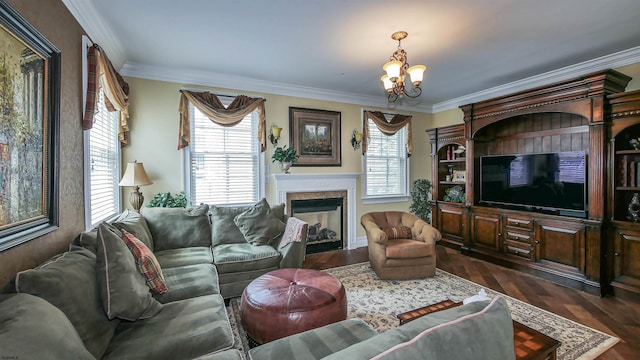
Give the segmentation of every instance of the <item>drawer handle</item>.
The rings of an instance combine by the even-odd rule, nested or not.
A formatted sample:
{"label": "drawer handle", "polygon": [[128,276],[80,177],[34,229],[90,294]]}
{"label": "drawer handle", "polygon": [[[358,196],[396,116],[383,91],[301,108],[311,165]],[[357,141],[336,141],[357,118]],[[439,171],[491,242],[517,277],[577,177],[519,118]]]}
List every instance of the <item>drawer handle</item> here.
{"label": "drawer handle", "polygon": [[540,243],[537,239],[535,242],[534,240],[535,244],[539,244]]}
{"label": "drawer handle", "polygon": [[620,256],[620,253],[616,252],[614,252],[614,256]]}

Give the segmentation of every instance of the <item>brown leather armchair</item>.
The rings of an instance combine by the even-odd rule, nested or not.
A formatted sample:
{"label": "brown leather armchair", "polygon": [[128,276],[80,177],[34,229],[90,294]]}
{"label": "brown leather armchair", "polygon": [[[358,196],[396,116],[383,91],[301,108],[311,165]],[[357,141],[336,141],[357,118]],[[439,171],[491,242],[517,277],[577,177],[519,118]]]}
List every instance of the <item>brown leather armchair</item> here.
{"label": "brown leather armchair", "polygon": [[[407,279],[427,277],[435,275],[436,259],[435,243],[442,238],[439,231],[415,215],[410,213],[397,211],[387,211],[385,212],[372,212],[364,214],[361,218],[361,224],[367,233],[369,259],[371,266],[380,279]],[[410,238],[408,234],[409,230],[403,227],[410,227]]]}

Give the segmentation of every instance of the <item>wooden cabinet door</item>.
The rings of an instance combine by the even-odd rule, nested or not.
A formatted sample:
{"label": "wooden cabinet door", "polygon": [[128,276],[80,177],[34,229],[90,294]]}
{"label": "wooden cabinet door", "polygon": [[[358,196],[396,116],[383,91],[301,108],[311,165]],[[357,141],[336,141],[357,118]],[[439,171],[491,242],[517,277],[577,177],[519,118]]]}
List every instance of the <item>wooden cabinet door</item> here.
{"label": "wooden cabinet door", "polygon": [[472,248],[477,250],[484,249],[499,252],[501,247],[501,231],[502,227],[501,222],[501,216],[498,214],[476,212],[472,214],[471,223],[471,230],[470,243],[472,244]]}
{"label": "wooden cabinet door", "polygon": [[436,207],[436,227],[441,232],[443,245],[458,248],[462,245],[465,236],[466,208],[462,205],[455,205],[438,203]]}
{"label": "wooden cabinet door", "polygon": [[615,288],[621,288],[635,292],[640,293],[640,231],[626,229],[616,228],[614,241],[613,266],[613,280],[612,285]]}
{"label": "wooden cabinet door", "polygon": [[586,233],[585,226],[579,223],[563,222],[551,220],[538,220],[536,224],[535,236],[536,249],[535,253],[536,259],[540,263],[550,267],[569,272],[579,272],[581,275],[585,273],[585,250]]}

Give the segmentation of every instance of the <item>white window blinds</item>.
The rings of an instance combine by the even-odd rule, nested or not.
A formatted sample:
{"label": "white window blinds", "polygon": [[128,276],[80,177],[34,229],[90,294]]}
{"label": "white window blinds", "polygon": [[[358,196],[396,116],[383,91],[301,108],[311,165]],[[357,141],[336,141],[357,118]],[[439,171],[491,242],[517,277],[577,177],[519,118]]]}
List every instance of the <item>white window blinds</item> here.
{"label": "white window blinds", "polygon": [[380,131],[371,119],[367,119],[369,128],[370,140],[367,147],[367,151],[363,159],[364,198],[374,198],[408,196],[407,174],[408,172],[407,165],[407,154],[405,145],[406,133],[406,128],[401,129],[395,134],[391,136],[387,136]]}
{"label": "white window blinds", "polygon": [[98,109],[95,115],[93,129],[85,131],[85,140],[88,145],[88,150],[84,153],[89,155],[85,162],[85,173],[88,177],[89,186],[85,187],[88,193],[85,198],[88,203],[86,207],[88,212],[87,217],[90,227],[94,227],[100,222],[117,214],[120,209],[120,189],[118,185],[120,174],[120,148],[118,140],[117,112],[109,112],[106,108],[103,93],[99,91]]}
{"label": "white window blinds", "polygon": [[[229,127],[224,127],[214,123],[192,105],[190,105],[191,121],[191,144],[188,148],[190,153],[190,186],[189,197],[193,204],[207,203],[213,205],[221,205],[230,206],[252,204],[260,200],[260,168],[259,159],[260,151],[257,139],[258,115],[256,111],[245,117],[239,124]],[[226,107],[230,103],[229,99],[220,99]]]}

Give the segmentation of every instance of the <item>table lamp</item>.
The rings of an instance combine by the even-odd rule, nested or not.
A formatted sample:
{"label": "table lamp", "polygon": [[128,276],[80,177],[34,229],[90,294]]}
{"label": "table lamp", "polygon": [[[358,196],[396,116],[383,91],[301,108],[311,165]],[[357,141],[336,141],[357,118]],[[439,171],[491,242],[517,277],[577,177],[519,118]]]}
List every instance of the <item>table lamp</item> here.
{"label": "table lamp", "polygon": [[133,190],[130,195],[130,203],[135,211],[139,211],[144,201],[144,196],[139,190],[139,186],[149,185],[153,183],[149,178],[145,171],[143,164],[135,161],[128,163],[124,174],[118,186],[134,186]]}

